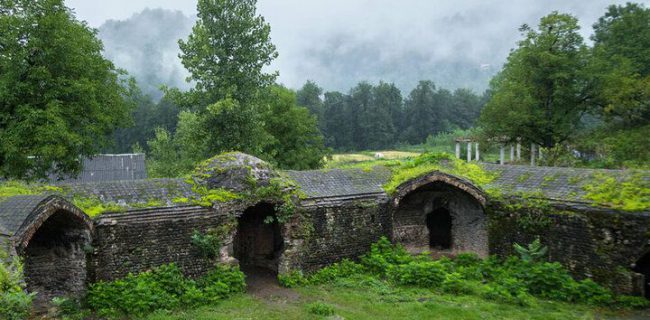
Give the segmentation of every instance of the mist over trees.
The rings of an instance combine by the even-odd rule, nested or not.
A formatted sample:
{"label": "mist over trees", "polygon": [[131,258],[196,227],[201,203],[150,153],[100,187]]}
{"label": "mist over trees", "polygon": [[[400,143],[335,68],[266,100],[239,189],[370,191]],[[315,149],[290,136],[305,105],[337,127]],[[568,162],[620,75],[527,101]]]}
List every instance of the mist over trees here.
{"label": "mist over trees", "polygon": [[125,20],[110,20],[101,25],[98,29],[98,34],[104,45],[104,55],[118,67],[127,70],[137,81],[140,88],[144,94],[149,96],[156,102],[162,98],[163,92],[159,89],[163,85],[185,89],[189,89],[190,85],[184,80],[188,73],[178,58],[179,49],[178,40],[187,36],[190,32],[194,21],[179,11],[172,11],[161,9],[146,9]]}

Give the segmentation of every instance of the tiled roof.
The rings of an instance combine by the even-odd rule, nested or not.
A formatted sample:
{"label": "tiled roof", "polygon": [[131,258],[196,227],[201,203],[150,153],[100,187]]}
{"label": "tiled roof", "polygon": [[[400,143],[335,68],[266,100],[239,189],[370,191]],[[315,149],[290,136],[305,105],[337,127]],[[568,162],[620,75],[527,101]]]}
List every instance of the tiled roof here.
{"label": "tiled roof", "polygon": [[174,198],[185,197],[189,197],[193,195],[191,186],[182,179],[149,179],[145,180],[131,180],[100,182],[75,183],[63,185],[64,197],[71,199],[76,196],[91,196],[96,197],[105,202],[122,203],[146,203],[151,200],[159,200],[172,207]]}
{"label": "tiled roof", "polygon": [[84,159],[82,172],[76,178],[68,177],[60,181],[54,176],[50,176],[50,182],[53,183],[92,182],[117,181],[147,179],[147,174],[145,164],[145,154],[121,154],[117,155],[98,155],[90,159]]}
{"label": "tiled roof", "polygon": [[44,195],[30,195],[16,196],[0,200],[0,232],[2,232],[6,235],[13,235],[22,225],[32,211],[42,202],[52,195]]}
{"label": "tiled roof", "polygon": [[390,177],[390,169],[383,167],[377,167],[370,171],[366,171],[359,169],[351,169],[343,170],[339,169],[307,171],[289,171],[285,173],[296,182],[308,197],[313,198],[333,197],[340,196],[365,194],[380,193],[384,192],[382,185],[386,183]]}
{"label": "tiled roof", "polygon": [[[632,171],[622,170],[588,169],[578,168],[550,167],[538,167],[510,165],[482,164],[486,170],[500,173],[491,186],[500,187],[503,193],[507,195],[515,195],[522,192],[531,192],[543,194],[545,198],[563,201],[592,202],[583,198],[586,193],[583,187],[588,183],[593,183],[594,179],[594,175],[605,175],[614,177],[620,180],[630,175]],[[650,181],[650,171],[635,171],[646,181]]]}

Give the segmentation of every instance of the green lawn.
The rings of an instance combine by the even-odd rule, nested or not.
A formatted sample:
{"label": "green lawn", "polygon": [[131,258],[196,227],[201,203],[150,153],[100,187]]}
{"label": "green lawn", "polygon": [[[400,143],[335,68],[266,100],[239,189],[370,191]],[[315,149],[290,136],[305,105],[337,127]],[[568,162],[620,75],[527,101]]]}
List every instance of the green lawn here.
{"label": "green lawn", "polygon": [[[524,307],[485,300],[472,296],[443,295],[422,289],[400,288],[374,284],[366,287],[360,288],[352,284],[339,283],[339,284],[294,289],[298,293],[289,297],[273,296],[261,298],[246,294],[237,295],[215,306],[201,308],[196,310],[172,313],[162,312],[149,316],[147,320],[192,319],[325,319],[417,319],[596,319],[611,319],[626,315],[619,312],[598,310],[588,306],[552,302],[540,301],[534,306]],[[320,302],[333,306],[336,315],[328,317],[311,314],[307,305],[314,302]]]}

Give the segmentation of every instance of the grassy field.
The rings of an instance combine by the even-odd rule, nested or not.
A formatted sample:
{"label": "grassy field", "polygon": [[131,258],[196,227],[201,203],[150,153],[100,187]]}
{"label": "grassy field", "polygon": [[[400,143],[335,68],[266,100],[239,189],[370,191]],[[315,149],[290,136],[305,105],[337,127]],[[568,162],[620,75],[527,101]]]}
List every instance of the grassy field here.
{"label": "grassy field", "polygon": [[[215,306],[177,313],[159,312],[148,317],[148,320],[194,319],[198,320],[217,319],[371,319],[588,319],[644,319],[644,315],[638,316],[619,312],[598,310],[587,306],[541,301],[530,307],[524,307],[485,300],[471,296],[442,295],[428,290],[407,288],[394,288],[387,285],[376,284],[360,287],[356,284],[342,282],[332,285],[291,289],[294,294],[265,297],[258,297],[247,294],[237,295]],[[333,308],[333,315],[317,315],[311,307],[315,302]]]}

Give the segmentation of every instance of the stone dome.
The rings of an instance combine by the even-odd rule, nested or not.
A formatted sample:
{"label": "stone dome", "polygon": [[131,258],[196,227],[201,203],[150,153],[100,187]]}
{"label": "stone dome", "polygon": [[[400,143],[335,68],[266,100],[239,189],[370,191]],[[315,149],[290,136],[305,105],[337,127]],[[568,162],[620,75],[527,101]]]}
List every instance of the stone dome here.
{"label": "stone dome", "polygon": [[207,160],[196,169],[192,177],[195,183],[202,185],[210,189],[216,189],[221,188],[236,192],[239,192],[262,186],[268,185],[270,180],[275,174],[270,165],[266,162],[253,156],[239,152],[231,152],[216,156]]}

